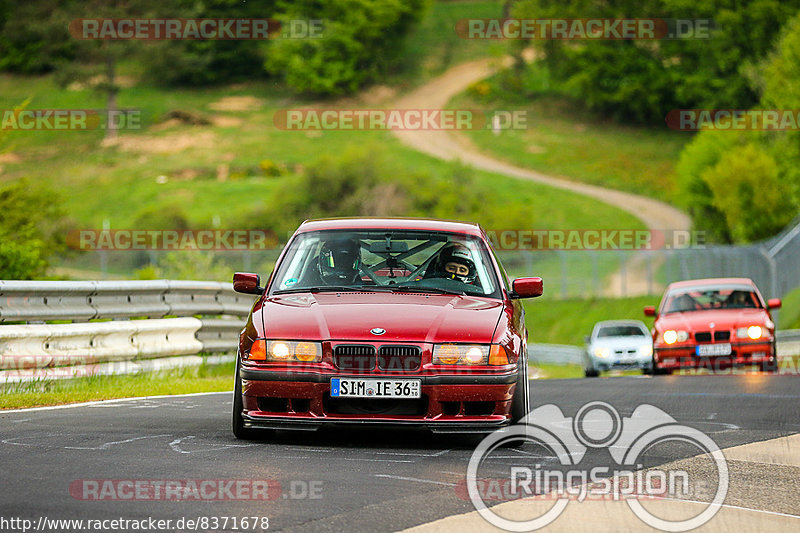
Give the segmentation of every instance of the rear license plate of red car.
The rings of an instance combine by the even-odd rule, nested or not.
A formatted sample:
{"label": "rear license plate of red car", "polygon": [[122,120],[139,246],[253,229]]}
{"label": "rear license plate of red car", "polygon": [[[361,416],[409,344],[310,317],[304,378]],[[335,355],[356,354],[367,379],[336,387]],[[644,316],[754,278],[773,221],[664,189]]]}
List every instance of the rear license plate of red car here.
{"label": "rear license plate of red car", "polygon": [[330,387],[330,395],[334,398],[346,397],[351,398],[421,398],[421,381],[408,379],[373,379],[351,378],[331,378]]}
{"label": "rear license plate of red car", "polygon": [[721,344],[714,344],[696,345],[696,355],[701,356],[723,356],[730,355],[732,352],[731,343],[723,343]]}

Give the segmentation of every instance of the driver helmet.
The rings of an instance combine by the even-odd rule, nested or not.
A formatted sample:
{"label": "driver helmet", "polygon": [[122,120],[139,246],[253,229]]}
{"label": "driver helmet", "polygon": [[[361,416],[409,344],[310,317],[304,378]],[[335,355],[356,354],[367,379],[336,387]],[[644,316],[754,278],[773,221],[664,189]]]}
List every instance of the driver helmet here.
{"label": "driver helmet", "polygon": [[460,281],[464,283],[470,284],[474,282],[477,274],[476,269],[469,250],[466,246],[457,243],[453,243],[444,246],[439,252],[434,264],[433,269],[436,276]]}
{"label": "driver helmet", "polygon": [[352,239],[339,239],[324,243],[319,251],[318,262],[319,273],[323,282],[334,285],[351,284],[360,279],[361,256],[359,243]]}

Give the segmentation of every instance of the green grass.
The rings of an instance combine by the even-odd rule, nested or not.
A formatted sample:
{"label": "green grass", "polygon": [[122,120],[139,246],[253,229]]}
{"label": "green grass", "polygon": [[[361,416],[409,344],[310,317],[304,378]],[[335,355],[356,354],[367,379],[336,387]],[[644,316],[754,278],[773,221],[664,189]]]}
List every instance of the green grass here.
{"label": "green grass", "polygon": [[0,386],[0,409],[10,409],[63,404],[130,397],[168,395],[202,392],[232,391],[234,370],[233,362],[226,364],[189,367],[162,372],[112,376],[97,376],[64,380],[44,380]]}
{"label": "green grass", "polygon": [[643,316],[644,305],[657,305],[660,297],[640,297],[616,299],[607,299],[603,298],[587,299],[555,300],[546,293],[542,297],[525,301],[526,315],[526,323],[528,330],[529,342],[580,345],[584,345],[584,337],[590,334],[595,323],[602,320],[621,319],[631,319],[642,320],[648,327],[652,327],[653,318]]}
{"label": "green grass", "polygon": [[[582,368],[580,365],[568,364],[564,365],[546,364],[531,364],[531,376],[536,375],[536,379],[563,379],[584,378],[584,373]],[[533,373],[535,370],[536,374]]]}
{"label": "green grass", "polygon": [[[407,148],[385,131],[335,131],[311,132],[278,130],[272,123],[272,113],[281,108],[306,105],[268,84],[256,83],[198,91],[164,90],[143,86],[124,89],[119,96],[120,106],[142,110],[151,119],[146,130],[122,133],[130,142],[161,141],[167,149],[180,139],[189,139],[187,148],[171,154],[148,150],[126,151],[116,147],[102,148],[100,131],[45,131],[15,132],[13,151],[22,162],[6,164],[0,179],[11,180],[26,177],[59,190],[63,198],[63,206],[78,228],[101,228],[106,219],[112,229],[134,228],[143,210],[182,210],[193,228],[210,228],[216,216],[223,228],[239,227],[244,214],[258,207],[281,210],[281,200],[277,192],[283,183],[291,184],[303,166],[325,154],[338,155],[355,146],[368,146],[386,153],[387,177],[400,180],[405,172],[441,177],[451,175],[454,166]],[[576,194],[486,172],[475,171],[477,183],[494,192],[475,221],[489,228],[518,228],[521,220],[527,220],[527,229],[642,228],[641,222],[627,213]],[[60,90],[50,77],[23,77],[4,75],[0,77],[0,106],[7,108],[32,94],[31,108],[102,107],[91,92]],[[156,118],[173,108],[213,117],[240,120],[236,128],[219,126],[196,127],[179,125],[163,131],[152,128]],[[246,111],[213,111],[209,105],[225,96],[253,96],[261,99],[262,107]],[[286,167],[289,173],[278,177],[267,177],[259,173],[259,164],[265,160]],[[219,182],[215,176],[219,165],[229,165],[230,179]],[[167,183],[157,183],[157,176],[168,176]],[[431,214],[451,219],[452,213]]]}
{"label": "green grass", "polygon": [[800,329],[800,286],[785,295],[782,299],[782,308],[778,310],[777,325],[778,329]]}
{"label": "green grass", "polygon": [[[505,97],[487,100],[470,90],[453,98],[448,105],[452,108],[466,109],[518,110],[527,112],[527,130],[504,130],[498,136],[489,130],[476,130],[466,132],[471,141],[484,152],[517,165],[561,177],[650,196],[670,202],[677,202],[677,189],[675,168],[681,148],[692,138],[685,133],[672,131],[664,127],[632,127],[615,123],[582,110],[580,104],[560,96],[544,95],[535,98]],[[479,83],[475,90],[488,90],[492,81]]]}

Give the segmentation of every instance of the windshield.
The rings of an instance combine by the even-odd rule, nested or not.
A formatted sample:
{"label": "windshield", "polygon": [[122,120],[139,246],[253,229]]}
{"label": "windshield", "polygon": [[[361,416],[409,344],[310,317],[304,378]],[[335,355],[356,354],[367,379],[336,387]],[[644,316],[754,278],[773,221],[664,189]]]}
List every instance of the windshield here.
{"label": "windshield", "polygon": [[294,239],[277,269],[271,289],[273,295],[290,292],[342,290],[408,291],[463,294],[500,297],[499,285],[485,246],[481,240],[467,235],[428,231],[382,230],[351,231],[336,230],[301,233]]}
{"label": "windshield", "polygon": [[598,338],[609,337],[645,336],[648,336],[647,331],[636,325],[618,325],[614,326],[605,326],[600,328],[597,335]]}
{"label": "windshield", "polygon": [[753,291],[752,287],[742,285],[740,286],[719,286],[691,287],[673,290],[668,294],[662,307],[663,314],[709,310],[713,309],[762,308],[758,295]]}

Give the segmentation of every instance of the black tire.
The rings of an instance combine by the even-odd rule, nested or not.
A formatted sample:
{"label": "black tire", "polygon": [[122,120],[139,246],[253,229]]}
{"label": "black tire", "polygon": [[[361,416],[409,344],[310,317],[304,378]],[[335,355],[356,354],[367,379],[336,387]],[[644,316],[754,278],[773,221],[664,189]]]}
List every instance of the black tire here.
{"label": "black tire", "polygon": [[240,373],[240,364],[237,359],[233,397],[232,422],[232,430],[235,437],[241,440],[253,440],[256,436],[256,431],[250,428],[244,427],[244,423],[242,415],[243,411],[243,406]]}
{"label": "black tire", "polygon": [[511,411],[512,419],[512,423],[518,423],[520,419],[527,415],[530,409],[530,397],[527,360],[523,361],[523,366],[518,376],[514,395],[512,399],[512,406]]}
{"label": "black tire", "polygon": [[653,356],[652,363],[652,374],[655,375],[664,375],[671,374],[671,371],[664,369],[659,368],[656,364],[655,358]]}
{"label": "black tire", "polygon": [[590,378],[594,378],[599,376],[599,371],[593,368],[586,368],[584,369],[585,377]]}

